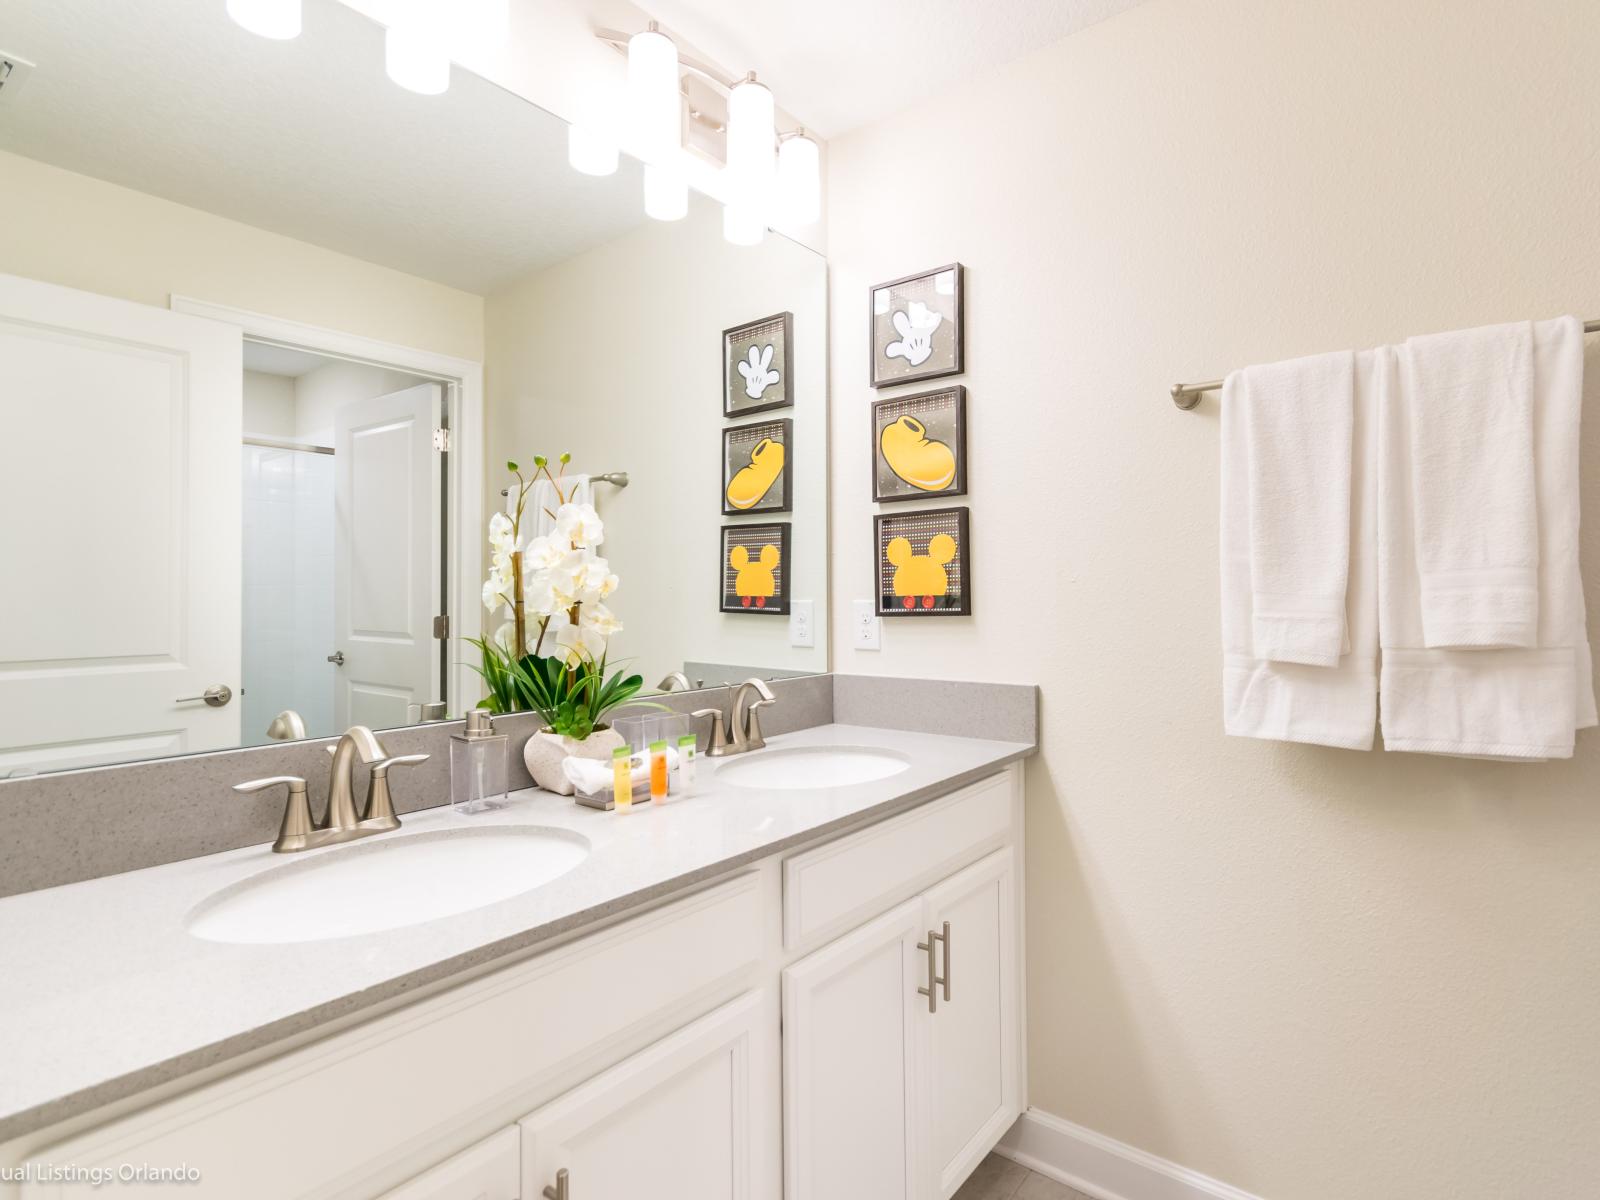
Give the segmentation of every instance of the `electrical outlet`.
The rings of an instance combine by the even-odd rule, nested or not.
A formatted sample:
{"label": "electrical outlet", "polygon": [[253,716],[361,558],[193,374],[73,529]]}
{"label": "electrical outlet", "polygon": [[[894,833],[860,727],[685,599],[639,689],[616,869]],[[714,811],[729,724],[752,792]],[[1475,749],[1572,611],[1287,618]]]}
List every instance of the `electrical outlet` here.
{"label": "electrical outlet", "polygon": [[791,604],[789,626],[790,647],[803,648],[814,647],[815,643],[813,614],[814,610],[814,602],[810,600],[793,600]]}
{"label": "electrical outlet", "polygon": [[859,650],[878,651],[881,647],[881,621],[871,600],[862,599],[854,601],[853,622],[854,635],[853,640],[854,647]]}

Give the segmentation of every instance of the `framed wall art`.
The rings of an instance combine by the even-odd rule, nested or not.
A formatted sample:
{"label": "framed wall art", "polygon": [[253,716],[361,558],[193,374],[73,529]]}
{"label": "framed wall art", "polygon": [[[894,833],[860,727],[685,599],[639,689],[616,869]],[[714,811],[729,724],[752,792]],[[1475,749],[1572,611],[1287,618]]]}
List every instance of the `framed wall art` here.
{"label": "framed wall art", "polygon": [[966,494],[966,387],[956,385],[910,396],[874,401],[872,407],[873,500],[881,503]]}
{"label": "framed wall art", "polygon": [[917,617],[972,614],[968,508],[958,507],[874,516],[874,569],[877,582],[877,615]]}
{"label": "framed wall art", "polygon": [[726,428],[723,432],[723,514],[734,515],[745,512],[787,512],[792,510],[792,466],[793,422],[789,418]]}
{"label": "framed wall art", "polygon": [[789,587],[790,523],[725,525],[720,532],[719,609],[727,613],[787,615],[789,611]]}
{"label": "framed wall art", "polygon": [[784,312],[723,331],[723,364],[724,416],[731,418],[792,405],[793,401],[793,313]]}
{"label": "framed wall art", "polygon": [[870,291],[870,385],[876,388],[958,374],[963,370],[963,333],[962,266],[958,262],[874,286]]}

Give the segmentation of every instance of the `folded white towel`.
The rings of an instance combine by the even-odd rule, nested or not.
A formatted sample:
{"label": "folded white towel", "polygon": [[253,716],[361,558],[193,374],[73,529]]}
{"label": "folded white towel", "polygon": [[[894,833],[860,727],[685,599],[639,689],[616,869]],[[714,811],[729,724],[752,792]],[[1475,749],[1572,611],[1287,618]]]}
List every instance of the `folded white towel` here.
{"label": "folded white towel", "polygon": [[1224,726],[1227,734],[1369,750],[1373,745],[1378,684],[1377,573],[1370,547],[1376,542],[1375,414],[1378,365],[1384,351],[1367,351],[1353,356],[1349,435],[1351,444],[1345,550],[1348,567],[1343,596],[1343,622],[1350,649],[1331,668],[1272,661],[1257,656],[1253,605],[1248,437],[1241,394],[1245,386],[1243,372],[1236,372],[1225,382],[1222,407],[1222,499],[1221,525],[1224,704]]}
{"label": "folded white towel", "polygon": [[1350,648],[1345,617],[1350,551],[1351,461],[1355,354],[1342,351],[1246,369],[1232,399],[1243,410],[1247,460],[1253,655],[1258,659],[1332,668]]}
{"label": "folded white towel", "polygon": [[1530,321],[1409,339],[1399,350],[1400,394],[1409,436],[1411,498],[1423,640],[1415,645],[1429,647],[1534,647],[1538,645],[1538,507],[1535,484],[1533,330]]}
{"label": "folded white towel", "polygon": [[[1381,679],[1382,727],[1386,749],[1524,760],[1571,757],[1576,729],[1596,724],[1592,669],[1578,564],[1578,442],[1582,386],[1582,325],[1571,317],[1531,325],[1531,444],[1533,448],[1537,572],[1534,579],[1536,645],[1526,648],[1488,649],[1429,648],[1425,611],[1426,577],[1420,561],[1424,538],[1419,525],[1419,491],[1412,472],[1420,459],[1414,442],[1422,434],[1408,412],[1407,379],[1399,367],[1385,373],[1380,403],[1379,468],[1379,582],[1383,656]],[[1458,507],[1469,518],[1478,508],[1468,495]]]}
{"label": "folded white towel", "polygon": [[[562,770],[569,782],[586,795],[593,795],[611,790],[614,778],[612,761],[569,756],[562,761]],[[649,754],[641,750],[633,754],[630,760],[630,776],[635,785],[647,779],[649,772]],[[669,745],[666,751],[669,772],[679,770],[679,758],[676,748]]]}

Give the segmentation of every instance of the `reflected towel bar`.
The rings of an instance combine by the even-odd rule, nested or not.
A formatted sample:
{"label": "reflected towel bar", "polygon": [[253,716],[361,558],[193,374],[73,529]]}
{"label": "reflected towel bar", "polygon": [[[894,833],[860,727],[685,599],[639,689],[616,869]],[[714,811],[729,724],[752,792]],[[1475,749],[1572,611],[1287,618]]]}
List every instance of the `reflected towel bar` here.
{"label": "reflected towel bar", "polygon": [[[620,489],[629,486],[629,476],[627,472],[612,472],[590,476],[590,483],[603,483],[610,484]],[[509,487],[501,489],[499,494],[503,497],[509,496]]]}
{"label": "reflected towel bar", "polygon": [[[1179,410],[1190,411],[1197,406],[1204,392],[1221,390],[1224,380],[1213,380],[1194,384],[1174,384],[1170,390],[1172,401]],[[1584,324],[1585,333],[1600,333],[1600,320],[1591,320]]]}

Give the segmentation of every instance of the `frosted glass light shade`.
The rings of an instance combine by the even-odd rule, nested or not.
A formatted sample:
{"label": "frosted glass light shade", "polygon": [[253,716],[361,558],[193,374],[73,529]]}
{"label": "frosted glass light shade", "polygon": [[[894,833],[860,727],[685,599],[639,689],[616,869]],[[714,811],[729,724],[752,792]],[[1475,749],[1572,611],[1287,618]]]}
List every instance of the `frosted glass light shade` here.
{"label": "frosted glass light shade", "polygon": [[450,79],[450,61],[447,40],[440,19],[439,6],[426,0],[409,0],[399,6],[385,36],[385,68],[390,79],[399,86],[423,95],[437,95],[447,90]]}
{"label": "frosted glass light shade", "polygon": [[680,220],[688,214],[688,186],[683,173],[675,168],[647,163],[644,168],[644,206],[646,214],[653,219],[665,221]]}
{"label": "frosted glass light shade", "polygon": [[728,101],[729,117],[727,131],[727,163],[735,206],[763,214],[770,202],[775,173],[775,104],[772,92],[752,77],[732,87]]}
{"label": "frosted glass light shade", "polygon": [[568,131],[568,153],[569,165],[578,172],[593,176],[609,176],[619,168],[619,149],[612,138],[592,128],[579,124],[572,124]]}
{"label": "frosted glass light shade", "polygon": [[279,40],[288,40],[298,36],[302,29],[302,0],[227,0],[227,12],[233,20],[245,29],[258,35]]}
{"label": "frosted glass light shade", "polygon": [[780,210],[785,220],[798,225],[807,225],[817,222],[821,216],[820,152],[818,144],[802,132],[781,142],[778,152],[777,171]]}
{"label": "frosted glass light shade", "polygon": [[630,37],[627,54],[627,89],[630,144],[646,163],[669,163],[681,148],[681,119],[682,109],[679,60],[675,45],[669,37],[653,28]]}
{"label": "frosted glass light shade", "polygon": [[761,243],[765,233],[765,223],[759,213],[744,206],[730,203],[725,206],[723,212],[723,229],[725,240],[735,245],[746,246],[753,246]]}

